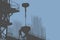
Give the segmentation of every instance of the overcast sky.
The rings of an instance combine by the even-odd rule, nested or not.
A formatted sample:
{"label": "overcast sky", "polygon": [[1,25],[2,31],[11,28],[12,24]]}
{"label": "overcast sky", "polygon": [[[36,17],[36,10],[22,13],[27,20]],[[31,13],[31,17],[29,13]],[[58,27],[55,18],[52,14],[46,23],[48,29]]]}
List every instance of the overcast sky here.
{"label": "overcast sky", "polygon": [[31,19],[30,21],[31,16],[38,16],[42,18],[42,24],[45,28],[46,26],[46,36],[47,40],[60,40],[60,30],[59,32],[60,28],[60,0],[11,0],[19,4],[20,6],[20,12],[17,13],[12,16],[11,17],[11,22],[18,21],[22,23],[23,26],[24,24],[24,9],[21,5],[23,4],[21,3],[27,2],[31,5],[27,8],[27,13],[28,17],[27,20],[28,20],[27,24],[31,25]]}

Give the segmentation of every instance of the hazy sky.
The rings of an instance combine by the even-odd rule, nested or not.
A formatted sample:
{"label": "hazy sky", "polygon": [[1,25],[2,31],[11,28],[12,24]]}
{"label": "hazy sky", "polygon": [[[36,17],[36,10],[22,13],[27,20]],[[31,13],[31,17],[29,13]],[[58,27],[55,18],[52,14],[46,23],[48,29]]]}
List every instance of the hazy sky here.
{"label": "hazy sky", "polygon": [[[45,28],[46,26],[46,36],[47,40],[60,40],[60,30],[59,32],[60,28],[60,0],[12,0],[14,1],[20,5],[20,12],[17,13],[12,16],[11,17],[12,21],[11,19],[12,22],[17,21],[21,22],[23,26],[24,24],[24,9],[21,5],[22,3],[27,2],[30,4],[30,7],[28,7],[27,12],[28,17],[27,20],[30,20],[31,16],[38,16],[42,18],[42,24]],[[31,22],[30,24],[31,21],[28,21],[27,24],[31,25]]]}

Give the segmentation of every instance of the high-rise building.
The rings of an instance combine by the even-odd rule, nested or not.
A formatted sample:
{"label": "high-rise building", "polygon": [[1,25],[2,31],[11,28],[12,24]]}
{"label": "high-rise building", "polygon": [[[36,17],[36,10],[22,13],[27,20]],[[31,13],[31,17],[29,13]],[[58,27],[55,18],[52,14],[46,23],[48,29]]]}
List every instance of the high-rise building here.
{"label": "high-rise building", "polygon": [[34,33],[32,34],[38,37],[46,39],[45,38],[45,34],[44,30],[45,30],[43,26],[42,27],[42,23],[41,18],[40,18],[37,16],[33,16],[32,19],[32,31],[30,32]]}

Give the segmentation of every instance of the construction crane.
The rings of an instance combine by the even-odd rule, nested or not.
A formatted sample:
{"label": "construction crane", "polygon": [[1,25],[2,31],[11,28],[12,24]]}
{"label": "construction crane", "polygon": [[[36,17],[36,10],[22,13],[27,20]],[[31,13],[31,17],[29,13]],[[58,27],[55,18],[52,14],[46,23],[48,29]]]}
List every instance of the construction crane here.
{"label": "construction crane", "polygon": [[[10,22],[10,16],[14,13],[19,12],[19,10],[15,8],[12,8],[10,3],[8,3],[8,1],[10,2],[10,0],[4,0],[0,0],[0,38],[3,38],[1,37],[5,38],[6,40],[7,36],[8,31],[7,33],[8,30],[8,26],[11,25],[13,24]],[[6,30],[6,34],[3,33],[4,32],[4,30]],[[2,34],[6,35],[5,36],[5,37],[2,36]],[[3,28],[3,31],[2,29]]]}

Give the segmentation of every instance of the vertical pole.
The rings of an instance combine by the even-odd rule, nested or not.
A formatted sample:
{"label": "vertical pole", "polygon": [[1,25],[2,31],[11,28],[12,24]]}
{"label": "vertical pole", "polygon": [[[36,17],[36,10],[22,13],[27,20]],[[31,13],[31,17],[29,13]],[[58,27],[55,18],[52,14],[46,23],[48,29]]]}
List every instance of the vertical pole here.
{"label": "vertical pole", "polygon": [[26,25],[26,16],[27,18],[26,11],[26,6],[25,9],[25,27]]}
{"label": "vertical pole", "polygon": [[27,3],[23,3],[22,6],[23,7],[25,8],[25,27],[26,25],[26,17],[27,19],[26,10],[27,12],[26,8],[30,5]]}

